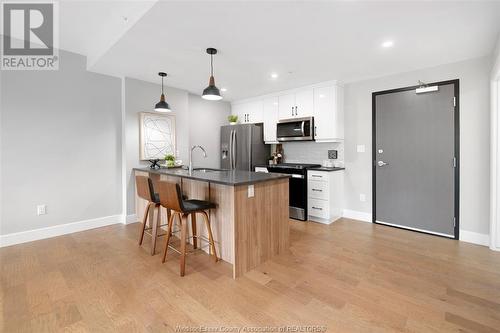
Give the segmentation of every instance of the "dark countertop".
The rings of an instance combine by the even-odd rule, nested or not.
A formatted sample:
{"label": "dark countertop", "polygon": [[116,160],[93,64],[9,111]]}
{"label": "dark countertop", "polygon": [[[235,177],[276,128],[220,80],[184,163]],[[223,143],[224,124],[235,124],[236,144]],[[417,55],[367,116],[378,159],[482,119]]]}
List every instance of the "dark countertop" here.
{"label": "dark countertop", "polygon": [[345,170],[345,168],[341,167],[318,167],[314,168],[310,168],[307,170],[320,171],[328,171],[326,172],[336,171]]}
{"label": "dark countertop", "polygon": [[166,168],[158,169],[152,169],[148,167],[142,168],[134,168],[135,171],[147,172],[157,174],[174,176],[208,182],[232,186],[253,184],[278,179],[289,178],[291,175],[275,173],[263,173],[237,170],[227,171],[213,171],[203,172],[194,170],[190,176],[188,170],[179,168],[165,169]]}
{"label": "dark countertop", "polygon": [[[309,168],[306,170],[323,171],[329,172],[333,171],[337,171],[344,170],[346,169],[343,167],[312,167],[314,168]],[[266,165],[262,164],[263,165],[257,165],[254,167],[267,167],[270,165]]]}

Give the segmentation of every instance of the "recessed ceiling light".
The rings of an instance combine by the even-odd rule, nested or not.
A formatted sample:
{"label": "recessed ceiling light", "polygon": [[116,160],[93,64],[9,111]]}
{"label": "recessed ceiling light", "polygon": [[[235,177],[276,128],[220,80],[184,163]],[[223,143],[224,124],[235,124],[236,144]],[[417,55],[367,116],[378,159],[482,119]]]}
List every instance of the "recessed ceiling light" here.
{"label": "recessed ceiling light", "polygon": [[392,47],[394,44],[395,43],[391,40],[387,40],[389,41],[386,41],[382,43],[382,47],[387,48]]}
{"label": "recessed ceiling light", "polygon": [[227,88],[221,88],[222,93],[223,92],[226,92],[227,90]]}
{"label": "recessed ceiling light", "polygon": [[274,79],[278,78],[278,74],[276,73],[271,73],[271,75],[270,75],[272,79]]}

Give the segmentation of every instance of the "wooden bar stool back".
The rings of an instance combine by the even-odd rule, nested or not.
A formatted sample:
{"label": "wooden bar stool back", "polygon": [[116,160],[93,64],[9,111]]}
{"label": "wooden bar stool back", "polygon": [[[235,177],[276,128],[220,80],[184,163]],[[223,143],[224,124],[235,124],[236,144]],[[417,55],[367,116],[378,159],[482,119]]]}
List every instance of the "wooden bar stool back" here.
{"label": "wooden bar stool back", "polygon": [[[154,190],[153,182],[149,177],[145,176],[136,176],[136,185],[137,195],[148,202],[147,206],[145,210],[142,222],[142,228],[139,240],[139,245],[142,245],[144,235],[147,231],[151,230],[151,235],[152,239],[151,246],[151,255],[155,254],[156,243],[158,235],[158,229],[162,226],[161,223],[161,207],[158,194]],[[154,219],[154,210],[157,209],[157,220]],[[149,219],[149,227],[146,226]]]}
{"label": "wooden bar stool back", "polygon": [[[204,217],[205,225],[207,229],[209,248],[209,254],[214,256],[216,262],[218,260],[210,224],[209,216],[206,211],[215,207],[215,204],[201,200],[184,200],[179,184],[165,181],[158,182],[158,190],[161,206],[171,210],[172,212],[168,222],[169,227],[169,231],[167,232],[165,248],[162,262],[166,262],[167,253],[172,232],[173,221],[175,216],[179,217],[181,235],[180,236],[180,264],[180,275],[185,276],[185,262],[187,234],[187,227],[188,217],[191,216],[192,229],[193,233],[193,247],[197,249],[197,239],[207,241],[196,234],[196,214],[199,213]],[[173,250],[177,251],[176,249],[172,248]]]}

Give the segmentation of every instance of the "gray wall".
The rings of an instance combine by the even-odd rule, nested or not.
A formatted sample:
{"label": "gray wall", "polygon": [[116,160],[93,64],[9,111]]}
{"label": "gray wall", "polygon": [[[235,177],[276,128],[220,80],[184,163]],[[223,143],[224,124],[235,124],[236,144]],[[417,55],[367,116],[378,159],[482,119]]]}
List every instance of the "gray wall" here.
{"label": "gray wall", "polygon": [[204,158],[200,151],[193,151],[193,166],[203,166],[215,168],[220,168],[220,126],[228,124],[227,118],[231,111],[230,103],[209,101],[203,99],[199,96],[193,94],[189,94],[189,111],[191,122],[189,130],[190,134],[190,145],[201,145],[207,150],[207,158]]}
{"label": "gray wall", "polygon": [[498,78],[498,75],[500,75],[500,33],[497,41],[493,57],[493,64],[491,73],[492,79],[494,79]]}
{"label": "gray wall", "polygon": [[[345,160],[346,167],[345,192],[346,209],[362,212],[371,213],[372,200],[371,175],[371,142],[372,92],[408,86],[416,85],[418,81],[431,82],[455,79],[460,79],[460,123],[461,166],[460,173],[460,228],[469,231],[485,234],[489,234],[489,204],[490,134],[490,90],[489,81],[492,62],[490,56],[406,73],[359,82],[350,83],[345,86]],[[359,143],[366,146],[366,153],[356,153],[356,147]],[[366,195],[367,201],[361,203],[358,196],[362,193]]]}
{"label": "gray wall", "polygon": [[[60,69],[56,71],[1,71],[1,78],[1,176],[2,182],[0,187],[2,212],[0,235],[113,215],[121,214],[121,84],[119,79],[85,71],[85,57],[60,50]],[[36,204],[47,204],[47,215],[36,216]]]}
{"label": "gray wall", "polygon": [[[208,159],[203,159],[198,151],[194,153],[194,164],[201,166],[218,167],[219,163],[218,153],[219,149],[219,127],[227,122],[227,117],[230,113],[230,104],[226,102],[220,102],[206,101],[197,96],[176,88],[166,87],[165,91],[166,99],[172,109],[172,113],[176,118],[176,149],[179,153],[179,157],[187,166],[189,158],[189,147],[194,144],[201,144],[207,149]],[[152,112],[154,105],[160,98],[161,85],[125,77],[125,159],[126,163],[125,168],[127,188],[126,195],[127,215],[135,214],[135,181],[132,169],[136,167],[148,166],[149,162],[140,162],[139,157],[139,112]]]}
{"label": "gray wall", "polygon": [[[154,112],[154,106],[159,100],[161,89],[161,85],[125,77],[125,147],[124,151],[126,155],[125,158],[126,163],[125,167],[127,188],[127,215],[135,214],[135,178],[132,169],[138,167],[149,166],[149,162],[140,161],[139,152],[139,112]],[[189,145],[189,125],[188,102],[188,93],[183,90],[167,87],[165,87],[165,91],[166,99],[170,106],[176,119],[176,149],[179,153],[180,160],[187,160],[187,153]]]}

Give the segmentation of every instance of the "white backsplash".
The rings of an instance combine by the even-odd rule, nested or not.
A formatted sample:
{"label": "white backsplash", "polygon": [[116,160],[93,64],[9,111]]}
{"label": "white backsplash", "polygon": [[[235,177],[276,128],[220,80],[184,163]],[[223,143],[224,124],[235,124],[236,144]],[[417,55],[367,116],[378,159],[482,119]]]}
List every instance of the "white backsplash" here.
{"label": "white backsplash", "polygon": [[336,143],[321,143],[304,141],[306,142],[289,142],[283,143],[284,158],[284,162],[289,163],[313,163],[322,164],[324,160],[328,160],[328,150],[338,150],[338,155],[337,159],[329,160],[334,163],[335,166],[343,166],[344,160],[344,142]]}

